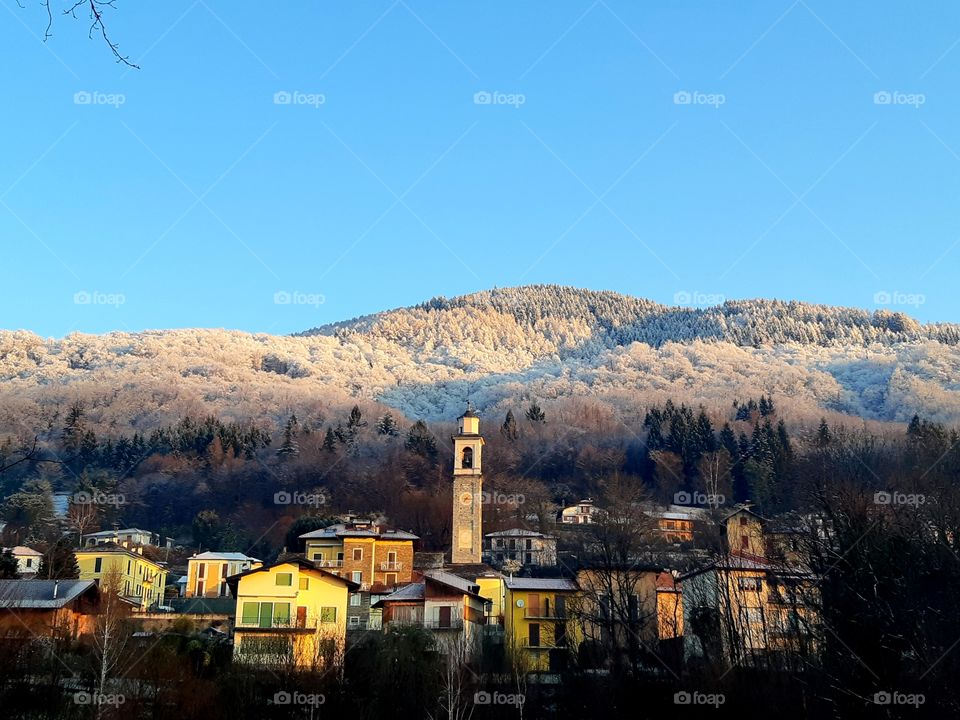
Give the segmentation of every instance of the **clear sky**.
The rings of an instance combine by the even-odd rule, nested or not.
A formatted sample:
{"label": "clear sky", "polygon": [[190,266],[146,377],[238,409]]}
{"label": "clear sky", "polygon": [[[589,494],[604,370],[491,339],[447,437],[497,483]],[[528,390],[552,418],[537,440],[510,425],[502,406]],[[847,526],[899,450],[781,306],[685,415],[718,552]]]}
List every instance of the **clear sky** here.
{"label": "clear sky", "polygon": [[119,2],[106,13],[108,33],[141,69],[118,65],[84,20],[56,16],[49,41],[41,42],[47,18],[37,0],[1,0],[0,45],[4,50],[0,210],[2,327],[47,335],[176,327],[222,327],[282,334],[374,311],[499,286],[547,282],[620,291],[667,303],[708,304],[719,298],[770,297],[905,311],[924,320],[960,321],[957,280],[960,248],[960,3],[794,0],[662,3],[603,0],[458,3],[420,0],[257,2]]}

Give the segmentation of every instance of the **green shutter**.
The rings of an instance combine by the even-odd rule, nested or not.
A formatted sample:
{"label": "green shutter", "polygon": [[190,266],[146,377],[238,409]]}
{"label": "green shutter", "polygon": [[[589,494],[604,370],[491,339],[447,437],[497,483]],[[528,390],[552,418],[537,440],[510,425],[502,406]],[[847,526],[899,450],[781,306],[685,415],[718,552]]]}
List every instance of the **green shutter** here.
{"label": "green shutter", "polygon": [[257,625],[259,618],[259,603],[255,602],[244,602],[242,608],[242,624],[247,625]]}
{"label": "green shutter", "polygon": [[289,626],[290,622],[290,603],[274,603],[274,625],[279,626]]}

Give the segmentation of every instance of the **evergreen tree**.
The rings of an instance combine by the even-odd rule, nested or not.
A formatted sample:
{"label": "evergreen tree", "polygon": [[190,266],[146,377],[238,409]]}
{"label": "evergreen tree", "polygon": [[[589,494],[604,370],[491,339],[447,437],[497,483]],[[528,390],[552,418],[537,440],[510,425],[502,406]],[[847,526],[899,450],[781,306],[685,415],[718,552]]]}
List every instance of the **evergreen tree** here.
{"label": "evergreen tree", "polygon": [[832,434],[825,418],[821,418],[817,433],[816,444],[817,447],[822,448],[829,446],[832,441]]}
{"label": "evergreen tree", "polygon": [[518,439],[519,433],[514,415],[512,410],[508,410],[504,422],[501,427],[501,434],[508,440],[512,442]]}
{"label": "evergreen tree", "polygon": [[358,406],[359,405],[354,405],[350,413],[348,420],[348,429],[353,430],[367,426],[367,422],[362,420],[362,414]]}
{"label": "evergreen tree", "polygon": [[377,430],[379,435],[396,436],[399,434],[399,429],[395,419],[391,413],[387,411],[380,419],[377,424]]}
{"label": "evergreen tree", "polygon": [[323,449],[330,452],[334,452],[335,450],[336,437],[334,432],[332,428],[328,426],[322,446]]}
{"label": "evergreen tree", "polygon": [[0,579],[14,579],[19,578],[18,564],[18,560],[13,554],[11,549],[2,549],[0,552]]}
{"label": "evergreen tree", "polygon": [[437,454],[436,440],[430,432],[426,425],[422,420],[418,420],[409,430],[405,443],[405,448],[414,453],[433,460]]}
{"label": "evergreen tree", "polygon": [[275,453],[282,459],[288,459],[299,454],[299,446],[296,439],[297,420],[295,415],[291,415],[286,424],[284,429],[283,442]]}
{"label": "evergreen tree", "polygon": [[546,415],[537,402],[532,402],[526,412],[527,419],[535,423],[546,423]]}
{"label": "evergreen tree", "polygon": [[79,566],[73,550],[68,541],[62,538],[49,547],[41,559],[37,574],[37,579],[56,580],[79,579]]}

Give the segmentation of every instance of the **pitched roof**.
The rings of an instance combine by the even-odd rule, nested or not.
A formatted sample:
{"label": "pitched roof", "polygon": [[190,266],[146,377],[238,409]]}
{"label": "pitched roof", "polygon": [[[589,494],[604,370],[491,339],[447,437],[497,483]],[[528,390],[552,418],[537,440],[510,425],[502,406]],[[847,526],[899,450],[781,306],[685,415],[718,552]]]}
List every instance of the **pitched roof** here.
{"label": "pitched roof", "polygon": [[425,582],[415,582],[402,587],[373,604],[373,607],[381,607],[383,603],[396,602],[411,602],[422,601],[425,596]]}
{"label": "pitched roof", "polygon": [[575,581],[564,578],[530,578],[514,577],[505,579],[506,587],[511,590],[554,591],[578,591],[579,587]]}
{"label": "pitched roof", "polygon": [[405,531],[388,529],[378,531],[372,528],[364,529],[347,527],[343,524],[338,524],[305,533],[299,536],[300,539],[332,539],[348,537],[366,537],[383,540],[420,540],[419,536]]}
{"label": "pitched roof", "polygon": [[539,532],[518,528],[512,528],[506,530],[493,532],[485,534],[485,537],[491,538],[498,537],[535,537],[548,538],[553,537]]}
{"label": "pitched roof", "polygon": [[[94,580],[34,580],[0,580],[0,609],[53,609],[62,608],[87,591],[97,592]],[[53,596],[56,589],[56,597]]]}
{"label": "pitched roof", "polygon": [[457,575],[441,570],[428,570],[424,572],[424,577],[436,582],[446,585],[466,594],[478,595],[479,587],[476,583],[472,582]]}
{"label": "pitched roof", "polygon": [[135,533],[140,534],[153,535],[156,534],[150,531],[137,528],[127,528],[123,529],[99,531],[94,533],[88,533],[84,534],[84,538],[95,537],[107,537],[119,534],[131,534]]}
{"label": "pitched roof", "polygon": [[355,591],[361,588],[359,584],[319,567],[314,563],[303,558],[289,558],[256,568],[251,569],[229,576],[225,579],[228,584],[235,593],[239,580],[244,577],[257,573],[264,572],[268,572],[273,568],[288,564],[293,564],[298,566],[302,570],[314,571],[329,578],[340,582],[347,586],[348,590]]}
{"label": "pitched roof", "polygon": [[142,560],[158,567],[167,572],[165,563],[152,559],[147,556],[113,543],[106,543],[99,545],[77,549],[73,552],[76,556],[87,554],[97,555],[107,553],[115,553],[129,556],[133,558]]}
{"label": "pitched roof", "polygon": [[237,552],[218,552],[209,551],[192,556],[189,560],[215,560],[238,561],[245,561],[260,562],[258,559],[246,556],[245,554]]}
{"label": "pitched roof", "polygon": [[11,548],[3,548],[5,549],[9,549],[14,555],[19,556],[27,556],[42,557],[42,553],[39,552],[31,548],[24,546],[15,546]]}

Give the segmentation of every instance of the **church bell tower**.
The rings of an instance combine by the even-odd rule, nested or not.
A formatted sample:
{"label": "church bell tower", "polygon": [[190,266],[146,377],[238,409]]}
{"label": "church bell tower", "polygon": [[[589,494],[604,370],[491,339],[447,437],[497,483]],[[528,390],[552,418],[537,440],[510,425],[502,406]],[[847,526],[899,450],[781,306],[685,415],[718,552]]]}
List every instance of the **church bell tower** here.
{"label": "church bell tower", "polygon": [[453,436],[454,452],[454,482],[451,562],[455,564],[468,563],[480,563],[482,554],[482,449],[485,442],[479,432],[479,418],[468,403],[467,410],[458,420],[458,434]]}

